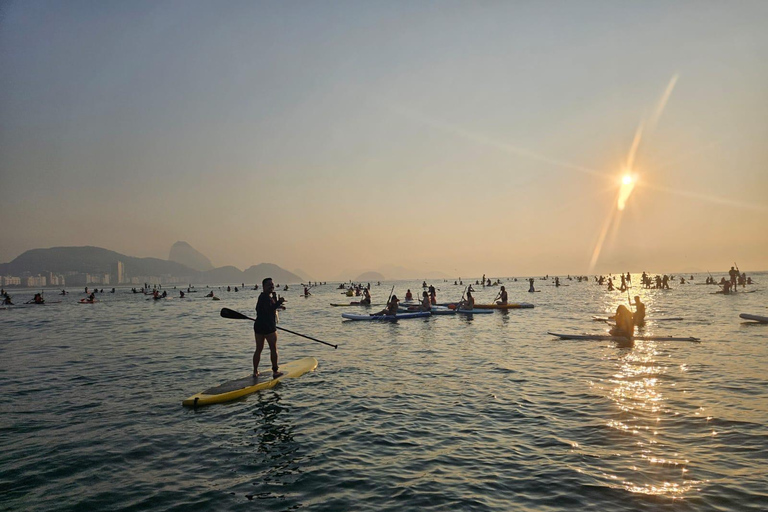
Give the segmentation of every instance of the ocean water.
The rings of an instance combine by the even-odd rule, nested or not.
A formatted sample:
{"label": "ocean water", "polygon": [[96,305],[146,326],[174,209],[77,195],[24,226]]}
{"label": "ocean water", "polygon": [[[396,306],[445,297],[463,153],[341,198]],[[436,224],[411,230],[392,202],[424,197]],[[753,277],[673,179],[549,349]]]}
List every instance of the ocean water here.
{"label": "ocean water", "polygon": [[[755,511],[768,509],[768,325],[747,324],[738,313],[768,314],[768,273],[756,273],[748,292],[727,296],[713,294],[717,287],[673,284],[672,291],[634,289],[647,305],[648,317],[681,316],[683,321],[649,322],[644,333],[701,337],[701,343],[637,341],[631,348],[608,341],[561,341],[546,332],[605,332],[605,324],[591,320],[626,302],[626,295],[589,283],[564,280],[561,288],[536,280],[540,293],[527,294],[527,282],[505,280],[512,301],[533,302],[536,308],[465,317],[446,316],[386,323],[341,321],[340,313],[364,308],[334,308],[328,303],[350,301],[331,284],[312,289],[313,297],[301,299],[298,285],[285,292],[288,309],[280,314],[280,326],[338,344],[337,350],[280,331],[279,348],[283,362],[312,355],[320,361],[316,371],[231,403],[193,409],[181,407],[181,400],[203,389],[250,373],[254,341],[250,322],[220,318],[221,306],[252,314],[258,291],[218,292],[221,302],[203,298],[206,288],[184,300],[152,301],[123,289],[101,295],[97,304],[80,305],[81,292],[62,297],[45,293],[51,304],[0,311],[0,510],[268,510],[473,510],[528,511],[596,510]],[[420,295],[421,282],[396,282],[373,287],[374,302],[385,302],[393,283],[401,299],[407,288]],[[435,281],[439,301],[458,300],[464,287]],[[490,300],[499,289],[477,287],[476,302]],[[32,291],[11,291],[18,303],[32,297]],[[261,370],[269,370],[266,348]]]}

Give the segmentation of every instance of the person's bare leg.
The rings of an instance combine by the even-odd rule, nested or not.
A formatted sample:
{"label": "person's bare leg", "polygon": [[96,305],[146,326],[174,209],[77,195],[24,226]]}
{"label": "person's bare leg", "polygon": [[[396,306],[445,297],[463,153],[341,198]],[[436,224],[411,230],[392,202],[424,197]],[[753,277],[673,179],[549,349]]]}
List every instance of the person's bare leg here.
{"label": "person's bare leg", "polygon": [[282,372],[279,372],[278,359],[277,340],[277,336],[276,332],[266,335],[266,340],[269,345],[271,362],[272,364],[273,378],[277,378],[283,374]]}
{"label": "person's bare leg", "polygon": [[253,357],[253,376],[256,377],[259,375],[258,368],[260,360],[261,353],[264,347],[265,335],[257,333],[253,333],[255,334],[256,348]]}

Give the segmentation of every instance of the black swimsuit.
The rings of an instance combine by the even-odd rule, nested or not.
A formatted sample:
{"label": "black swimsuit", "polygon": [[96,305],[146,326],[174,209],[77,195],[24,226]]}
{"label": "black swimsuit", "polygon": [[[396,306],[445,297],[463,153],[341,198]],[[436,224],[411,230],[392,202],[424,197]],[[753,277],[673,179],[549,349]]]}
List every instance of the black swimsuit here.
{"label": "black swimsuit", "polygon": [[274,301],[270,295],[265,292],[262,292],[258,299],[256,307],[257,317],[254,323],[254,332],[259,334],[266,335],[276,332],[276,310],[281,306]]}

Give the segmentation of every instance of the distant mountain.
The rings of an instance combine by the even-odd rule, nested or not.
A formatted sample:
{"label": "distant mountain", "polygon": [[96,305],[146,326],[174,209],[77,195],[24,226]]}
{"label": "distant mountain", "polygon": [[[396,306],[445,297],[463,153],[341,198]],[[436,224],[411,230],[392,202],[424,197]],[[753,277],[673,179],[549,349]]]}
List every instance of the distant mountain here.
{"label": "distant mountain", "polygon": [[369,281],[381,281],[385,280],[384,275],[378,272],[373,271],[369,271],[362,274],[355,278],[354,281],[358,282]]}
{"label": "distant mountain", "polygon": [[233,266],[227,266],[218,268],[201,273],[200,282],[220,284],[227,283],[243,283],[247,285],[261,284],[264,278],[271,277],[276,284],[296,284],[302,281],[301,277],[278,266],[270,263],[263,263],[249,267],[243,272]]}
{"label": "distant mountain", "polygon": [[246,277],[246,282],[262,285],[261,282],[264,278],[271,277],[276,284],[293,284],[303,282],[301,277],[274,264],[268,263],[263,263],[249,267],[243,272]]}
{"label": "distant mountain", "polygon": [[242,283],[255,284],[249,280],[245,279],[243,272],[234,266],[225,266],[206,271],[200,273],[199,281],[201,282],[213,284],[235,284]]}
{"label": "distant mountain", "polygon": [[209,259],[201,253],[196,250],[189,244],[183,241],[178,241],[171,247],[168,260],[179,263],[195,270],[203,272],[214,269],[213,265]]}
{"label": "distant mountain", "polygon": [[129,276],[172,276],[190,282],[213,284],[234,284],[243,283],[260,285],[263,278],[272,277],[276,283],[287,284],[301,283],[302,278],[272,263],[262,263],[251,267],[244,272],[233,266],[227,266],[200,272],[175,261],[168,261],[155,258],[141,258],[133,257],[98,247],[86,246],[84,247],[57,247],[45,249],[35,249],[27,251],[8,263],[0,264],[0,275],[10,275],[21,276],[28,273],[34,275],[49,272],[64,274],[70,272],[97,274],[114,274],[117,261],[123,262],[125,272]]}
{"label": "distant mountain", "polygon": [[117,261],[122,261],[130,275],[139,276],[151,276],[172,275],[180,277],[191,277],[198,273],[194,270],[178,263],[154,258],[136,258],[98,247],[85,246],[83,247],[57,247],[45,249],[35,249],[27,251],[8,263],[0,264],[0,274],[19,275],[25,273],[37,274],[46,272],[63,273],[72,271],[83,273],[112,273]]}

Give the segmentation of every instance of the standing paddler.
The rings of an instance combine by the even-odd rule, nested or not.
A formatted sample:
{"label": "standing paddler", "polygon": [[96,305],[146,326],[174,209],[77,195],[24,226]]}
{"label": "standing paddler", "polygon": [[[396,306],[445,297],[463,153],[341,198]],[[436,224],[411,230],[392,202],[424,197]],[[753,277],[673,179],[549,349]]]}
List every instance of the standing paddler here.
{"label": "standing paddler", "polygon": [[269,346],[273,374],[273,378],[277,378],[283,374],[279,369],[278,362],[277,339],[276,330],[277,332],[277,311],[283,304],[284,298],[277,299],[272,295],[275,287],[272,278],[265,278],[262,282],[262,286],[263,290],[258,299],[256,307],[257,316],[254,325],[254,332],[256,345],[256,349],[253,356],[253,376],[258,377],[259,373],[258,369],[261,353],[264,347],[265,339]]}

